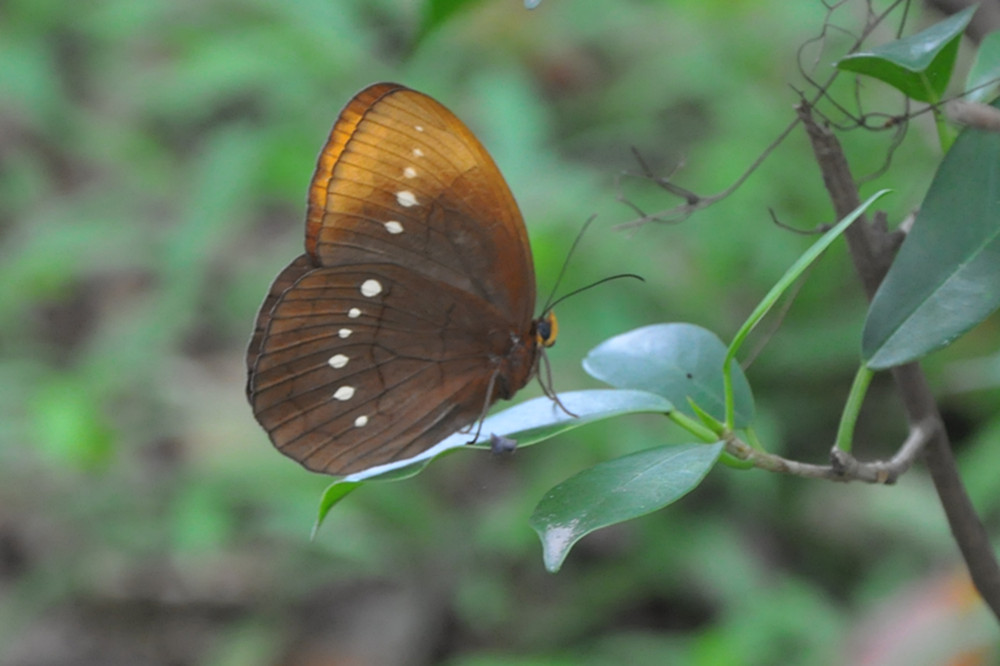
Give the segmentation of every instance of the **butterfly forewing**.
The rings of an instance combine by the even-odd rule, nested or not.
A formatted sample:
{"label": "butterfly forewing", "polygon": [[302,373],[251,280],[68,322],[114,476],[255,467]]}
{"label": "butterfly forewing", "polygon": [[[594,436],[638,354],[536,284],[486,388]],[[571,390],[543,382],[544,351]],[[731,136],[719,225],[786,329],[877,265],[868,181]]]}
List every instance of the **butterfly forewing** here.
{"label": "butterfly forewing", "polygon": [[343,475],[415,455],[483,415],[488,404],[500,397],[508,397],[526,383],[534,369],[536,348],[532,333],[535,282],[526,231],[512,195],[486,151],[458,119],[433,99],[394,84],[377,84],[359,93],[342,112],[321,155],[310,188],[305,252],[277,277],[260,312],[248,352],[248,395],[257,418],[278,448],[310,469]]}
{"label": "butterfly forewing", "polygon": [[497,167],[477,139],[452,113],[431,98],[404,88],[381,84],[375,87],[381,94],[372,103],[367,90],[360,95],[370,105],[363,109],[351,103],[332,131],[327,150],[336,154],[337,162],[330,167],[322,157],[310,189],[309,222],[307,230],[307,250],[320,265],[381,261],[400,262],[432,278],[478,294],[516,321],[529,322],[534,310],[534,275],[526,231],[519,210]]}

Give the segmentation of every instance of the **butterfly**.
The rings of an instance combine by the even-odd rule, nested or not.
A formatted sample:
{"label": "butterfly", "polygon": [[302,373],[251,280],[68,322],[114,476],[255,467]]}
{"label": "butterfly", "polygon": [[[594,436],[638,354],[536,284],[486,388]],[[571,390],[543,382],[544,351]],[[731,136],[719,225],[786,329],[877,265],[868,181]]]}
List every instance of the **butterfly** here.
{"label": "butterfly", "polygon": [[541,348],[553,345],[558,327],[551,311],[534,318],[536,284],[527,230],[515,200],[491,156],[461,120],[433,98],[395,83],[376,83],[357,93],[340,113],[321,152],[309,189],[304,253],[289,264],[274,281],[260,309],[247,353],[247,395],[255,417],[279,450],[311,470],[340,476],[418,455],[451,434],[480,420],[497,399],[509,399],[535,375]]}

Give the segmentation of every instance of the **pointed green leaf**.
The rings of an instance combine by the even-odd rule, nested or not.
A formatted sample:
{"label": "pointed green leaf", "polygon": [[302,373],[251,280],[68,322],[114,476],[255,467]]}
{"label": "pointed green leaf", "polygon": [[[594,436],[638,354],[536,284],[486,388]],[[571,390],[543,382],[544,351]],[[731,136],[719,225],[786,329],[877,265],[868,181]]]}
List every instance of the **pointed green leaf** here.
{"label": "pointed green leaf", "polygon": [[558,571],[573,545],[582,537],[600,528],[635,518],[661,508],[675,501],[697,486],[716,462],[723,448],[722,441],[711,444],[692,443],[654,448],[605,462],[583,471],[550,490],[538,505],[530,519],[531,526],[539,535],[543,546],[545,567],[552,572]]}
{"label": "pointed green leaf", "polygon": [[841,59],[836,66],[842,70],[855,72],[876,78],[896,88],[914,100],[931,103],[940,101],[952,73],[961,35],[975,12],[976,7],[970,7],[919,33],[864,52],[853,53]]}
{"label": "pointed green leaf", "polygon": [[321,498],[316,520],[311,531],[311,540],[315,538],[322,523],[331,509],[342,499],[351,492],[360,486],[362,482],[353,482],[340,480],[335,482],[326,488]]}
{"label": "pointed green leaf", "polygon": [[366,481],[396,481],[412,477],[421,472],[434,458],[460,450],[490,448],[490,434],[514,439],[519,447],[531,445],[591,422],[631,413],[668,413],[674,406],[662,396],[642,391],[601,389],[560,393],[559,399],[575,416],[569,415],[548,397],[536,398],[489,416],[483,421],[478,442],[470,446],[469,442],[475,433],[455,433],[430,449],[412,458],[371,468],[339,479],[327,487],[321,499],[317,520],[313,529],[314,535],[334,505]]}
{"label": "pointed green leaf", "polygon": [[[669,399],[678,410],[695,418],[700,418],[689,402],[689,398],[709,414],[720,421],[724,419],[724,399],[722,370],[727,348],[714,333],[698,326],[686,323],[666,323],[647,326],[614,337],[602,343],[589,352],[583,362],[584,369],[595,378],[617,387],[639,389],[659,394]],[[745,427],[752,421],[754,412],[753,397],[745,376],[737,366],[732,370],[737,414],[736,427]]]}
{"label": "pointed green leaf", "polygon": [[912,361],[948,344],[981,321],[1000,306],[1000,134],[969,127],[962,132],[940,165],[911,230],[869,309],[862,340],[863,357],[871,369],[881,369]]}

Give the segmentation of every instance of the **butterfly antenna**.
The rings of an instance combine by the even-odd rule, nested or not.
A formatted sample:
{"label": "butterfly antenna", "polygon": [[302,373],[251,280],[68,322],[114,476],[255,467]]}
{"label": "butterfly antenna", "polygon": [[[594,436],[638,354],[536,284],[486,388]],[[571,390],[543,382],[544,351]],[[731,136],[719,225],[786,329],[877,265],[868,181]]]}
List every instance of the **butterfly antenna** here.
{"label": "butterfly antenna", "polygon": [[639,275],[631,273],[623,273],[606,277],[589,284],[576,289],[562,296],[547,306],[546,311],[550,310],[563,301],[582,292],[610,281],[626,278],[633,278],[645,282],[644,278]]}
{"label": "butterfly antenna", "polygon": [[584,234],[596,218],[597,214],[592,214],[584,223],[571,245],[548,298],[542,312],[548,314],[554,307],[568,298],[586,290],[612,280],[623,278],[634,278],[644,282],[644,278],[638,275],[630,273],[618,274],[604,278],[579,288],[561,297],[554,299],[556,293],[567,271],[569,263],[577,248]]}
{"label": "butterfly antenna", "polygon": [[597,217],[596,213],[590,216],[582,226],[574,240],[568,252],[548,298],[542,312],[549,312],[554,305],[553,299],[567,271],[570,260],[575,252],[585,232]]}
{"label": "butterfly antenna", "polygon": [[[591,288],[609,281],[621,278],[634,278],[644,281],[641,276],[629,273],[615,275],[601,279],[591,284],[578,288],[555,300],[555,295],[566,273],[570,260],[575,252],[584,234],[596,218],[596,214],[592,214],[585,222],[572,243],[556,279],[552,290],[542,311],[544,313],[549,313],[555,306],[568,298]],[[545,395],[549,398],[567,415],[574,418],[578,418],[577,414],[568,409],[555,392],[551,366],[544,349],[541,349],[540,359],[541,369],[538,376],[540,385]]]}

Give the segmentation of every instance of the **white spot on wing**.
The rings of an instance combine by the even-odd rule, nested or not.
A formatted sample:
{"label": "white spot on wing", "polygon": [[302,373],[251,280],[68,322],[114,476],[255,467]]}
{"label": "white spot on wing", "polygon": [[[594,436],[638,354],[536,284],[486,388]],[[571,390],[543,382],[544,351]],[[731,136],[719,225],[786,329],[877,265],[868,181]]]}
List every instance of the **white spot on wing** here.
{"label": "white spot on wing", "polygon": [[355,308],[351,308],[348,312],[348,317],[351,318],[357,318],[361,315],[361,311],[359,308],[353,307]]}
{"label": "white spot on wing", "polygon": [[399,234],[403,232],[403,227],[401,223],[397,221],[393,220],[394,221],[389,221],[384,224],[387,231],[391,234]]}
{"label": "white spot on wing", "polygon": [[424,156],[424,152],[419,148],[414,148],[412,152],[412,154],[416,157],[422,157]]}
{"label": "white spot on wing", "polygon": [[347,328],[341,328],[338,332],[338,336],[344,340],[352,334],[352,330]]}
{"label": "white spot on wing", "polygon": [[415,124],[414,129],[419,132],[423,132],[424,131],[424,127],[420,125],[416,125]]}
{"label": "white spot on wing", "polygon": [[328,363],[331,367],[336,369],[343,368],[348,363],[349,359],[346,355],[340,354],[336,354],[329,359]]}
{"label": "white spot on wing", "polygon": [[333,395],[334,398],[341,401],[346,401],[353,397],[355,393],[355,388],[351,386],[346,385],[338,388]]}
{"label": "white spot on wing", "polygon": [[408,190],[403,190],[396,193],[397,202],[400,206],[407,207],[411,207],[417,205],[417,200],[413,192]]}
{"label": "white spot on wing", "polygon": [[354,422],[355,427],[361,427],[365,426],[368,422],[368,416],[362,415],[356,418]]}
{"label": "white spot on wing", "polygon": [[415,178],[417,174],[416,169],[409,166],[403,169],[403,174],[405,178],[410,179]]}
{"label": "white spot on wing", "polygon": [[379,294],[383,289],[383,288],[380,282],[374,279],[368,279],[361,284],[360,291],[363,296],[371,298]]}

